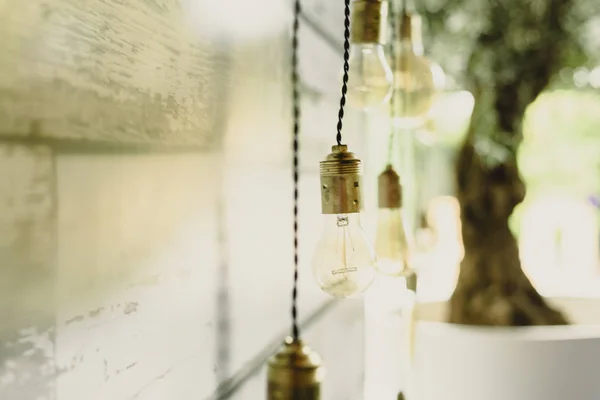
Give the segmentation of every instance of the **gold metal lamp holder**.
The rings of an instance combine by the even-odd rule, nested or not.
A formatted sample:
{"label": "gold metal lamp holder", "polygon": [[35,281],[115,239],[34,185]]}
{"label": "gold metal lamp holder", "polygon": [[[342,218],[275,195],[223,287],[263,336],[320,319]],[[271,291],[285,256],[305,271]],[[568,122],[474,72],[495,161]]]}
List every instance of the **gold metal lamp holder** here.
{"label": "gold metal lamp holder", "polygon": [[346,145],[333,145],[331,153],[327,156],[325,160],[320,162],[320,172],[321,192],[322,214],[340,214],[359,213],[362,208],[362,161],[355,156],[353,152],[349,152]]}
{"label": "gold metal lamp holder", "polygon": [[377,0],[356,0],[352,2],[353,8],[351,16],[352,20],[351,25],[351,43],[356,44],[386,44],[387,35],[387,24],[388,10],[389,6],[387,1]]}
{"label": "gold metal lamp holder", "polygon": [[318,354],[313,351],[300,340],[295,340],[291,337],[288,337],[278,352],[269,360],[268,367],[268,391],[267,400],[320,400],[320,388],[324,373],[321,360]]}
{"label": "gold metal lamp holder", "polygon": [[400,181],[400,177],[391,164],[388,164],[383,172],[378,176],[378,204],[379,208],[398,209],[402,207],[402,187]]}
{"label": "gold metal lamp holder", "polygon": [[413,25],[420,27],[420,19],[412,15],[405,11],[403,11],[401,15],[401,22],[399,28],[399,37],[401,41],[412,41],[413,37],[413,31],[414,33]]}

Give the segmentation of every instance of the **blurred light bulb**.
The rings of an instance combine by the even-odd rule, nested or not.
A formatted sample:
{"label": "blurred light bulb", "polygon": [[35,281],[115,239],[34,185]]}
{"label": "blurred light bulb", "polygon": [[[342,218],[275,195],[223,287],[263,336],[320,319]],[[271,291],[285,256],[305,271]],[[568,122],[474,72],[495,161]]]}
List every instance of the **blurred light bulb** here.
{"label": "blurred light bulb", "polygon": [[384,275],[395,276],[403,276],[412,271],[409,265],[410,249],[404,221],[402,217],[401,209],[391,209],[383,208],[379,210],[376,241],[375,246],[378,259],[378,271]]}
{"label": "blurred light bulb", "polygon": [[415,55],[411,50],[404,47],[399,50],[396,55],[396,67],[394,79],[394,91],[395,123],[404,126],[417,126],[423,123],[427,114],[431,107],[436,91],[431,65],[425,57]]}
{"label": "blurred light bulb", "polygon": [[314,276],[321,289],[325,292],[335,297],[352,297],[362,294],[372,283],[376,274],[376,256],[362,229],[360,221],[360,212],[362,208],[362,162],[352,153],[347,151],[347,145],[337,145],[332,147],[332,152],[325,160],[320,162],[320,174],[322,211],[325,221],[325,228],[322,236],[318,243],[312,262]]}
{"label": "blurred light bulb", "polygon": [[397,126],[412,128],[422,125],[425,121],[434,101],[437,92],[441,90],[444,84],[444,74],[442,68],[424,56],[421,38],[421,27],[420,18],[415,15],[403,14],[400,30],[400,41],[396,46],[393,63],[394,67],[393,75],[394,79],[394,121]]}
{"label": "blurred light bulb", "polygon": [[352,4],[351,22],[350,53],[349,59],[348,102],[352,107],[363,110],[369,110],[375,108],[388,101],[391,97],[393,82],[393,74],[386,57],[384,50],[387,34],[388,8],[388,2],[379,0],[354,0]]}
{"label": "blurred light bulb", "polygon": [[426,212],[421,212],[419,220],[419,227],[416,234],[416,245],[420,252],[426,253],[430,253],[434,248],[436,243],[436,239],[435,234],[429,223]]}
{"label": "blurred light bulb", "polygon": [[377,267],[379,272],[385,275],[392,276],[406,276],[412,273],[409,263],[411,247],[404,220],[402,216],[402,190],[399,177],[391,165],[388,165],[384,171],[380,174],[378,179],[379,193],[379,210],[376,241],[375,247],[378,258],[378,263]]}
{"label": "blurred light bulb", "polygon": [[364,293],[372,283],[375,277],[375,270],[376,258],[375,253],[368,241],[360,223],[360,213],[325,215],[325,228],[313,258],[313,272],[316,280],[323,291],[335,297],[352,297]]}
{"label": "blurred light bulb", "polygon": [[350,105],[355,108],[363,110],[369,110],[375,108],[388,101],[392,93],[393,74],[391,69],[388,64],[382,44],[376,44],[368,43],[366,44],[353,44],[350,51],[348,91],[348,100]]}

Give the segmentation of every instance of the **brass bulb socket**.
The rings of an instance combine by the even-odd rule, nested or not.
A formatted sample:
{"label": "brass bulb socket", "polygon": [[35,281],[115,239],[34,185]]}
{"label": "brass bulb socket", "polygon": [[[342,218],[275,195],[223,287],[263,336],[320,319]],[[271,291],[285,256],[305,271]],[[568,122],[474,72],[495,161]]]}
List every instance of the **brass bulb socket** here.
{"label": "brass bulb socket", "polygon": [[324,373],[321,360],[318,354],[313,351],[301,341],[288,337],[277,353],[271,357],[268,363],[268,377],[267,400],[320,400],[320,388]]}
{"label": "brass bulb socket", "polygon": [[378,204],[379,208],[398,209],[402,207],[402,187],[400,181],[400,177],[394,169],[392,165],[388,164],[385,170],[378,176]]}
{"label": "brass bulb socket", "polygon": [[355,0],[352,4],[353,6],[351,16],[351,43],[356,44],[385,44],[387,37],[388,9],[389,5],[387,1],[375,0]]}
{"label": "brass bulb socket", "polygon": [[415,293],[417,292],[418,279],[418,275],[417,274],[414,270],[410,269],[408,269],[405,276],[407,289]]}
{"label": "brass bulb socket", "polygon": [[413,23],[413,16],[405,12],[401,15],[400,20],[399,30],[398,32],[400,40],[406,40],[410,41],[412,39]]}
{"label": "brass bulb socket", "polygon": [[328,155],[326,159],[320,162],[320,174],[321,192],[322,214],[340,214],[359,213],[362,208],[362,162],[352,153],[347,151],[347,145],[337,145],[332,147],[332,153]]}
{"label": "brass bulb socket", "polygon": [[401,42],[402,41],[413,43],[422,43],[422,21],[420,15],[404,12],[400,17],[400,23],[398,29],[398,36]]}

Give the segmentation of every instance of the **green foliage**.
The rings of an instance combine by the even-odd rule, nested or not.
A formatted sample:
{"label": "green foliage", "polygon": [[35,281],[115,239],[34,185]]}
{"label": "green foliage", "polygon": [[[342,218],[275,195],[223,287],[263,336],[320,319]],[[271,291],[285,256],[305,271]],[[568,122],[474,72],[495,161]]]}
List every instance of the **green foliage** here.
{"label": "green foliage", "polygon": [[[489,85],[478,92],[478,110],[475,114],[478,135],[500,144],[496,137],[499,133],[495,123],[483,119],[495,114],[496,98],[487,99],[486,95],[494,92],[494,84],[506,82],[502,77],[519,76],[526,79],[518,88],[526,94],[535,78],[530,69],[543,70],[547,65],[554,77],[547,89],[562,89],[544,93],[528,108],[523,124],[523,141],[518,148],[518,160],[521,172],[528,188],[528,195],[523,206],[545,192],[559,192],[583,198],[600,191],[600,94],[573,89],[573,68],[600,64],[600,0],[571,0],[572,6],[562,16],[560,25],[550,26],[536,20],[554,0],[417,0],[414,9],[423,16],[425,30],[424,34],[426,51],[446,72],[450,90],[463,89],[472,90],[473,77]],[[533,57],[548,54],[541,50],[544,44],[558,39],[559,46],[550,47],[559,51],[542,59]],[[457,133],[443,132],[453,144],[465,134],[462,126],[451,129]],[[518,96],[513,100],[522,102],[521,110],[532,100],[531,96]],[[519,208],[510,224],[517,227]],[[518,144],[520,128],[511,133]],[[513,52],[502,58],[502,52],[509,49]],[[472,60],[472,54],[476,54],[478,58]],[[490,132],[485,131],[486,126],[490,128]]]}
{"label": "green foliage", "polygon": [[550,191],[559,191],[581,196],[587,196],[600,190],[600,94],[584,91],[569,91],[561,90],[543,94],[530,106],[526,114],[524,124],[524,139],[520,147],[518,157],[521,172],[531,195],[537,192]]}
{"label": "green foliage", "polygon": [[[528,26],[535,27],[535,21],[523,21],[523,8],[540,9],[546,7],[551,0],[497,0],[493,1],[477,0],[416,0],[414,3],[416,11],[423,16],[425,32],[425,46],[428,52],[442,67],[449,77],[452,88],[468,88],[468,80],[466,76],[467,65],[477,38],[482,31],[498,21],[491,21],[492,7],[502,7],[506,10],[503,28],[508,33],[507,40],[526,43],[541,39],[534,29],[523,29]],[[589,62],[595,63],[600,62],[600,0],[573,0],[573,7],[570,8],[566,26],[563,27],[569,34],[566,42],[562,45],[561,64],[565,67],[581,66]]]}
{"label": "green foliage", "polygon": [[550,193],[586,199],[592,194],[600,193],[600,93],[578,90],[559,90],[542,94],[528,109],[524,121],[524,139],[519,149],[518,158],[521,173],[527,186],[527,198],[515,211],[510,220],[512,231],[518,236],[523,211],[539,198]]}

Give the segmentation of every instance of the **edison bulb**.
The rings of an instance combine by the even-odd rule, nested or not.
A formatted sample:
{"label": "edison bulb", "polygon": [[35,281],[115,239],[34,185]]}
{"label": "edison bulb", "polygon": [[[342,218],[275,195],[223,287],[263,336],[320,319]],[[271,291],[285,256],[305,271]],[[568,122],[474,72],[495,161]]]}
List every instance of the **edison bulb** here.
{"label": "edison bulb", "polygon": [[367,239],[361,226],[359,213],[352,213],[348,214],[325,214],[325,227],[324,232],[317,246],[312,265],[315,279],[323,291],[334,297],[345,298],[359,296],[367,290],[375,278],[377,259],[374,251]]}
{"label": "edison bulb", "polygon": [[436,84],[436,78],[430,62],[426,57],[416,54],[410,47],[404,46],[397,52],[395,61],[396,65],[394,73],[394,101],[395,123],[404,127],[412,127],[420,125],[425,121],[427,114],[431,108],[437,91]]}
{"label": "edison bulb", "polygon": [[404,276],[411,271],[409,263],[411,247],[404,220],[400,208],[380,208],[378,220],[376,241],[375,246],[378,259],[378,263],[377,267],[379,272],[385,275],[392,276]]}
{"label": "edison bulb", "polygon": [[445,77],[442,69],[425,56],[422,40],[421,19],[419,15],[404,13],[401,18],[399,34],[400,41],[395,45],[395,53],[391,62],[394,67],[393,75],[394,79],[394,121],[396,125],[405,128],[416,128],[424,123],[438,93],[444,86]]}
{"label": "edison bulb", "polygon": [[385,55],[383,45],[376,43],[363,43],[361,44],[353,44],[350,50],[348,92],[348,102],[352,107],[363,110],[369,110],[377,107],[389,100],[392,92],[393,80],[393,73],[389,66]]}

